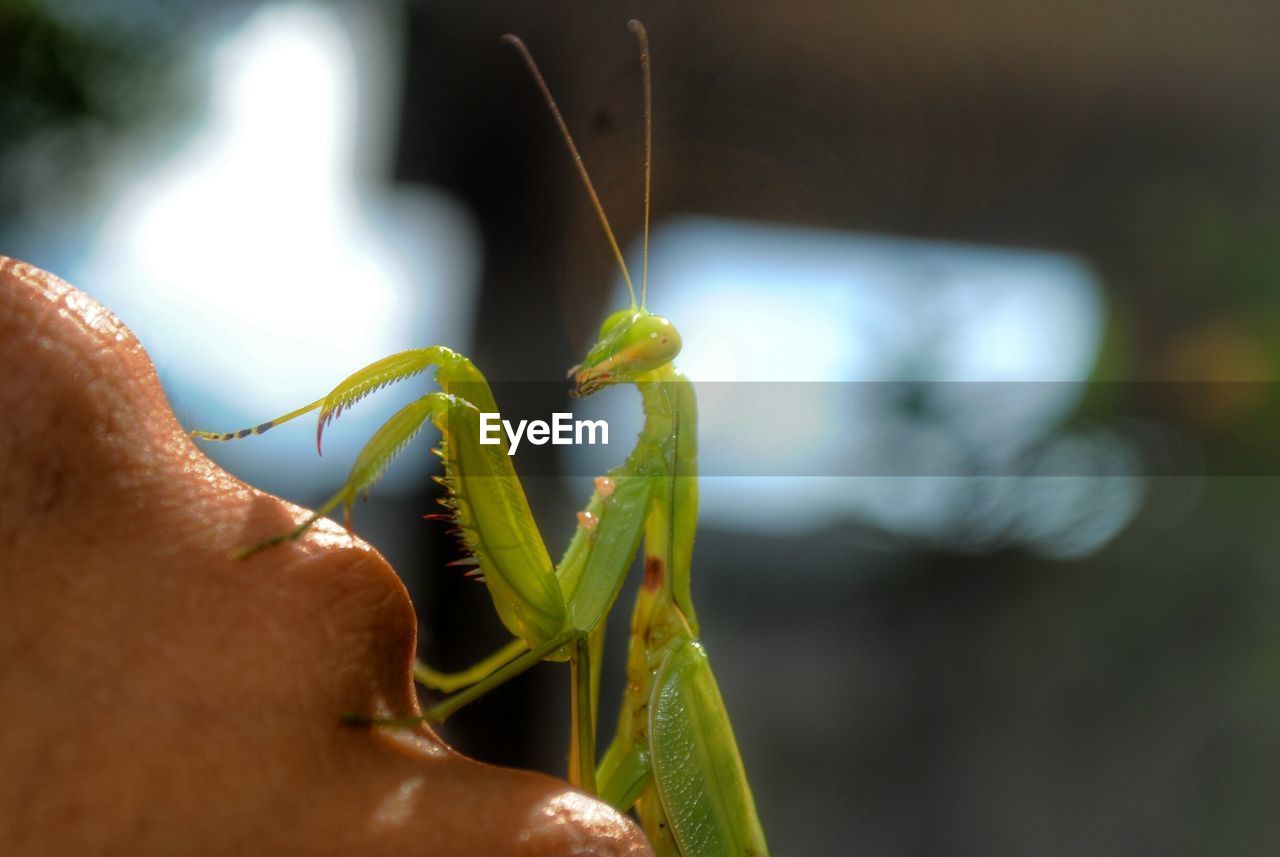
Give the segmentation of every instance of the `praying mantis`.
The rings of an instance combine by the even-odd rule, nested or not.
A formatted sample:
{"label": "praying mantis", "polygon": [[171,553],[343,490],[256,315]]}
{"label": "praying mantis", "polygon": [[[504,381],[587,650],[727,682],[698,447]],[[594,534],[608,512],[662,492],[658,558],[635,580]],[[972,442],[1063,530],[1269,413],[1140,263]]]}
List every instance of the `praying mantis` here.
{"label": "praying mantis", "polygon": [[[324,397],[258,426],[227,433],[192,431],[198,440],[221,441],[245,438],[317,410],[317,450],[328,424],[375,390],[434,369],[438,389],[406,405],[379,428],[358,455],[343,487],[295,529],[236,552],[243,557],[304,535],[318,520],[341,506],[347,527],[355,497],[367,493],[408,441],[431,422],[440,432],[447,509],[512,641],[462,673],[441,673],[419,662],[413,671],[418,682],[448,695],[416,717],[381,720],[355,715],[348,722],[387,728],[439,721],[542,660],[568,661],[571,671],[570,782],[625,812],[633,808],[658,855],[767,855],[767,846],[732,728],[702,643],[690,591],[692,551],[697,520],[697,406],[691,382],[672,364],[683,343],[672,322],[647,310],[648,253],[652,162],[652,89],[647,35],[638,20],[627,25],[638,39],[642,71],[645,125],[643,255],[640,300],[612,229],[569,130],[529,50],[516,35],[503,36],[521,55],[549,108],[585,188],[629,292],[630,305],[609,315],[582,362],[570,370],[575,396],[587,397],[608,384],[635,384],[641,395],[645,423],[626,462],[598,478],[560,563],[552,564],[502,437],[497,444],[480,444],[480,415],[498,410],[486,379],[468,358],[442,346],[413,349],[378,360],[347,377]],[[633,611],[625,690],[614,738],[597,765],[596,734],[600,664],[606,621],[642,541],[645,573]]]}

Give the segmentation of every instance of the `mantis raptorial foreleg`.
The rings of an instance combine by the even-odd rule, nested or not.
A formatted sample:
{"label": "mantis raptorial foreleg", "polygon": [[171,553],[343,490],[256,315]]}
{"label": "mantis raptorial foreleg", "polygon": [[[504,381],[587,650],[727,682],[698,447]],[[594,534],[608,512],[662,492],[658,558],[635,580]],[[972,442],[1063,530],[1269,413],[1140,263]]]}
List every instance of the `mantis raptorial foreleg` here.
{"label": "mantis raptorial foreleg", "polygon": [[[502,621],[516,637],[496,653],[461,673],[448,675],[421,666],[417,673],[427,683],[456,693],[426,711],[422,719],[439,720],[542,659],[570,660],[574,673],[574,740],[572,780],[589,788],[595,777],[594,741],[580,737],[594,729],[599,643],[592,645],[589,637],[611,608],[638,544],[650,483],[625,472],[601,482],[580,517],[580,524],[559,567],[552,565],[504,445],[480,445],[479,408],[497,409],[486,380],[469,360],[445,348],[432,348],[400,353],[374,363],[348,377],[323,399],[271,421],[272,426],[318,409],[317,446],[327,423],[372,391],[434,367],[442,391],[430,393],[400,409],[366,444],[340,490],[297,528],[241,551],[242,556],[302,535],[319,518],[341,505],[347,518],[356,497],[368,491],[407,442],[430,421],[441,431],[448,506],[464,544],[473,556]],[[250,432],[192,433],[207,439],[233,439],[254,434]]]}

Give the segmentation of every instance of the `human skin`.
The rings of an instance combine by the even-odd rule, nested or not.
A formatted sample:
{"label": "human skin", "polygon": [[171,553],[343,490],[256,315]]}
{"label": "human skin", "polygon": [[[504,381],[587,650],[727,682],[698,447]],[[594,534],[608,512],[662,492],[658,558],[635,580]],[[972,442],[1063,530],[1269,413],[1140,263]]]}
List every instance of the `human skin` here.
{"label": "human skin", "polygon": [[418,711],[410,673],[416,618],[400,579],[372,548],[326,521],[303,540],[236,562],[227,552],[301,522],[304,510],[238,482],[195,448],[171,412],[148,357],[127,328],[91,299],[45,271],[0,256],[0,702],[0,854],[167,855],[283,854],[333,855],[649,855],[639,829],[612,809],[547,776],[486,766],[448,749],[430,730],[372,731],[342,727],[340,717],[354,711],[402,715]]}

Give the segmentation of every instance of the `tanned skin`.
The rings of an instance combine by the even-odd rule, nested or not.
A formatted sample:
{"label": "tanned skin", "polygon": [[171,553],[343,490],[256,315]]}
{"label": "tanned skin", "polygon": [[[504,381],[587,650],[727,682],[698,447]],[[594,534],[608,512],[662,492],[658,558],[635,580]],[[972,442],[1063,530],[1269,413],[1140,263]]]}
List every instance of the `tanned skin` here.
{"label": "tanned skin", "polygon": [[371,547],[327,522],[304,539],[244,561],[230,560],[229,551],[303,520],[305,510],[241,484],[197,450],[172,413],[145,352],[121,322],[84,294],[44,271],[0,256],[0,702],[0,854],[200,855],[645,855],[650,847],[630,820],[553,778],[476,763],[448,749],[428,728],[383,733],[343,728],[339,718],[351,711],[409,715],[418,709],[410,675],[417,623],[404,587]]}

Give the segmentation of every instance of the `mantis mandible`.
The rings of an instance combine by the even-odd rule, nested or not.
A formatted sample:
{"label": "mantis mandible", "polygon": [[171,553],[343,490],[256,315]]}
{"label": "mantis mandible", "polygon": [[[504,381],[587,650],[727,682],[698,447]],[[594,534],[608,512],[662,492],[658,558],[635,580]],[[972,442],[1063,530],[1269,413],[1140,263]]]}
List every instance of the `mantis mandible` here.
{"label": "mantis mandible", "polygon": [[[582,362],[570,370],[575,396],[587,397],[608,384],[634,383],[641,394],[645,420],[635,447],[623,463],[599,478],[560,563],[552,564],[503,439],[496,445],[479,444],[479,414],[498,412],[486,379],[467,357],[440,346],[403,351],[375,362],[348,376],[323,398],[253,428],[227,433],[192,431],[194,438],[222,441],[248,437],[318,409],[317,449],[328,424],[371,392],[434,368],[438,389],[398,410],[367,442],[338,492],[293,530],[236,552],[241,557],[302,536],[321,518],[341,506],[348,528],[354,499],[370,490],[396,455],[430,421],[440,432],[447,509],[513,641],[468,670],[447,675],[420,663],[414,667],[418,682],[449,694],[416,717],[387,720],[353,716],[350,722],[391,727],[440,720],[543,660],[568,661],[572,672],[569,781],[625,811],[633,808],[659,855],[766,855],[767,847],[733,732],[702,643],[690,591],[691,558],[697,519],[696,401],[691,383],[672,363],[683,343],[672,322],[646,309],[652,151],[652,90],[647,36],[640,22],[630,22],[640,47],[645,121],[643,267],[637,304],[633,281],[603,208],[567,126],[530,52],[517,36],[503,36],[520,53],[551,112],[584,185],[630,294],[630,305],[609,315]],[[596,729],[600,657],[607,618],[643,539],[644,577],[633,612],[625,692],[614,739],[596,766]]]}

